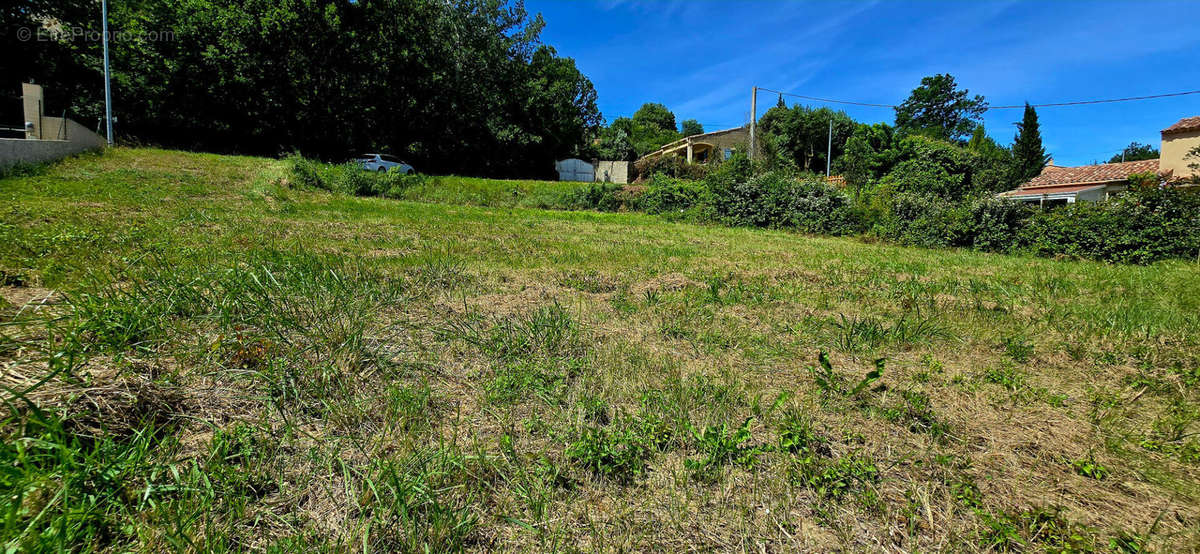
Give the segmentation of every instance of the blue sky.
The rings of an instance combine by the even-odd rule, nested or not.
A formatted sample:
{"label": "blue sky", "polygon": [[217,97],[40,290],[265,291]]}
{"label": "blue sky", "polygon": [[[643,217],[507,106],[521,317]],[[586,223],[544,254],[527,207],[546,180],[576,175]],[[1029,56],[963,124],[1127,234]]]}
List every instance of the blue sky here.
{"label": "blue sky", "polygon": [[[925,75],[949,72],[960,85],[998,105],[1128,97],[1200,89],[1200,1],[1173,2],[987,1],[974,2],[818,1],[578,1],[526,0],[527,11],[542,14],[547,24],[542,38],[562,55],[572,57],[597,88],[600,108],[608,121],[631,114],[644,102],[661,102],[674,112],[678,121],[695,117],[709,130],[739,125],[748,120],[752,85],[812,96],[898,105]],[[1200,115],[1200,94],[1147,101],[1075,107],[1040,108],[1044,144],[1060,166],[1105,161],[1133,140],[1159,146],[1159,131],[1184,116]],[[984,118],[989,134],[1006,145],[1012,140],[1021,110],[992,110]],[[859,121],[892,123],[894,113],[887,108],[838,106]],[[761,93],[758,102],[760,114],[778,101],[775,94]],[[818,103],[785,98],[786,102]]]}

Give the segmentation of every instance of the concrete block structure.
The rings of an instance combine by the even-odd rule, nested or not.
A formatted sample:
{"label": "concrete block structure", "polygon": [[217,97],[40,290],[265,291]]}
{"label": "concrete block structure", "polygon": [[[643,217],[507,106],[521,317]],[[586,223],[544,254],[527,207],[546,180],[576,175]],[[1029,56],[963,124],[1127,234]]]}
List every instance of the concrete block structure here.
{"label": "concrete block structure", "polygon": [[26,135],[24,139],[0,138],[0,166],[7,166],[19,163],[37,163],[50,161],[89,150],[98,150],[106,147],[106,140],[82,125],[68,118],[61,117],[45,116],[43,88],[38,84],[24,83],[22,87],[22,102]]}
{"label": "concrete block structure", "polygon": [[600,160],[593,162],[594,170],[594,181],[599,182],[607,182],[621,184],[627,184],[629,181],[629,162],[625,161]]}

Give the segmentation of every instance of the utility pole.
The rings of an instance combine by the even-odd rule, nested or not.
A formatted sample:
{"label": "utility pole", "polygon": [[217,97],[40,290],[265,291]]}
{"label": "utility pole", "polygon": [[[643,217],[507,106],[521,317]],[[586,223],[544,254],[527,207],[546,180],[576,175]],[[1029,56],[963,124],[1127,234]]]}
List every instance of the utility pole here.
{"label": "utility pole", "polygon": [[751,117],[749,137],[749,156],[751,161],[754,160],[756,144],[756,106],[757,88],[755,85],[752,89],[751,112]]}
{"label": "utility pole", "polygon": [[830,175],[831,151],[832,137],[832,125],[833,121],[830,118],[829,125],[829,131],[827,145],[827,158],[826,177],[828,178]]}
{"label": "utility pole", "polygon": [[113,141],[112,117],[111,106],[111,93],[109,59],[108,33],[107,14],[107,0],[102,0],[102,31],[103,53],[103,64],[104,74],[106,137],[108,146],[113,146]]}

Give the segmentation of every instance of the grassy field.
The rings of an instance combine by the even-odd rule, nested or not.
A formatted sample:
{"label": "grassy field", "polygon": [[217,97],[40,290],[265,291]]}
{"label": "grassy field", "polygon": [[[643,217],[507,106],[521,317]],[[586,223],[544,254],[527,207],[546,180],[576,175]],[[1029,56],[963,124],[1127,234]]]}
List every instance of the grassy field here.
{"label": "grassy field", "polygon": [[68,160],[37,174],[0,179],[0,381],[7,406],[0,430],[0,540],[8,550],[68,550],[591,551],[1194,551],[1200,548],[1200,265],[1180,261],[1141,267],[908,248],[780,232],[673,224],[648,215],[548,211],[516,207],[497,183],[448,181],[420,196],[452,203],[424,203],[344,196],[295,189],[280,161],[118,148],[105,155]]}

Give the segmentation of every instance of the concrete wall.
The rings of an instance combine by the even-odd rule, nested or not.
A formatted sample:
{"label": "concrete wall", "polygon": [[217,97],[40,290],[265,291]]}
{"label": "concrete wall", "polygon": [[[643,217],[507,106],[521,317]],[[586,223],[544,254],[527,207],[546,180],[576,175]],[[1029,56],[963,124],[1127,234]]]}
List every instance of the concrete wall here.
{"label": "concrete wall", "polygon": [[1187,160],[1185,157],[1191,149],[1200,146],[1200,131],[1190,131],[1162,135],[1159,172],[1173,171],[1172,178],[1179,178],[1191,176],[1197,174],[1188,167],[1189,163],[1200,163],[1200,159]]}
{"label": "concrete wall", "polygon": [[86,151],[103,149],[106,145],[105,139],[70,119],[52,118],[44,118],[48,120],[54,119],[55,128],[61,128],[69,140],[5,139],[0,139],[0,167],[12,165],[16,163],[40,163],[54,160]]}
{"label": "concrete wall", "polygon": [[0,168],[20,162],[29,163],[37,163],[50,161],[84,151],[69,141],[52,141],[0,138]]}
{"label": "concrete wall", "polygon": [[67,118],[45,116],[43,90],[39,84],[22,83],[24,117],[26,122],[32,123],[33,127],[27,131],[25,139],[0,139],[0,167],[12,165],[16,163],[38,163],[50,161],[89,150],[103,149],[106,145],[106,140],[89,129]]}
{"label": "concrete wall", "polygon": [[594,180],[598,182],[608,182],[622,184],[628,183],[629,167],[629,162],[625,161],[620,161],[600,160],[593,164],[595,169],[594,176]]}

